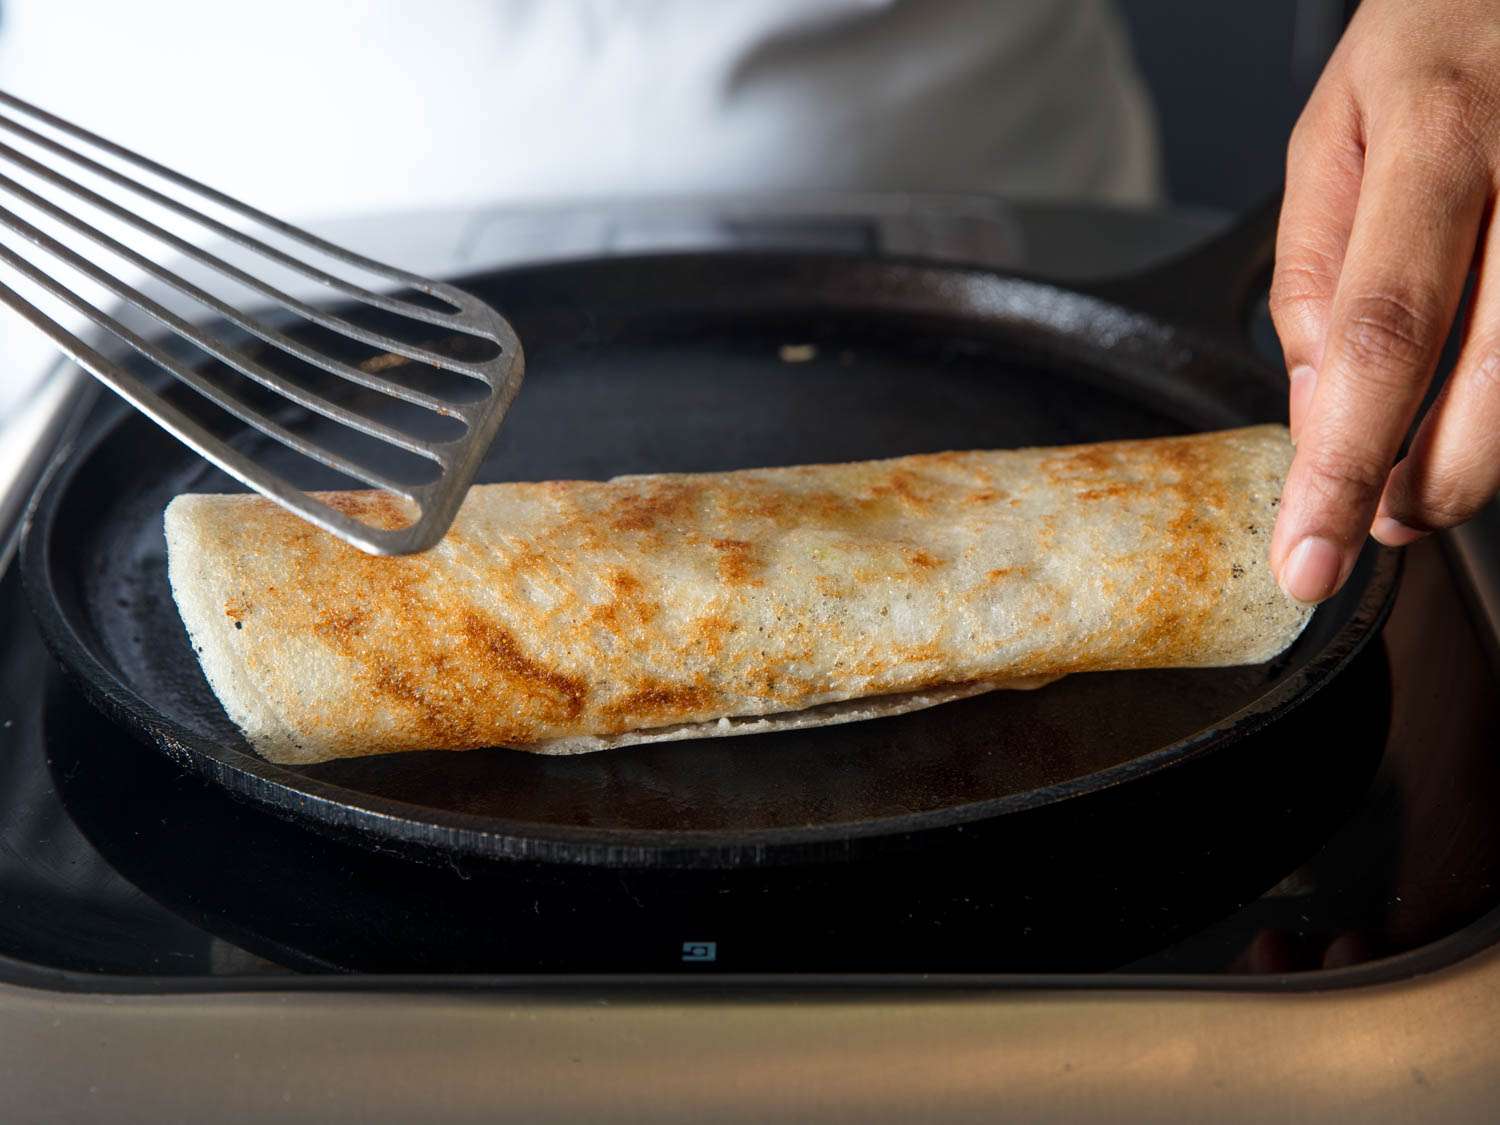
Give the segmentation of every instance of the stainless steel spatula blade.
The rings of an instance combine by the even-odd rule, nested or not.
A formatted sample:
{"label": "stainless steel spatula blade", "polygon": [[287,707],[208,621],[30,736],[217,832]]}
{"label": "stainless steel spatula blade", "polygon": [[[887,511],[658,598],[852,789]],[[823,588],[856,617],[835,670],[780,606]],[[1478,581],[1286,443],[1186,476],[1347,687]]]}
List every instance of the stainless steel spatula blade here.
{"label": "stainless steel spatula blade", "polygon": [[[524,359],[520,342],[504,316],[458,288],[409,273],[343,249],[0,91],[0,132],[39,156],[0,140],[0,225],[50,262],[47,269],[11,245],[0,243],[0,264],[144,356],[221,410],[294,452],[395,497],[408,522],[399,528],[367,522],[318,498],[206,426],[14,289],[0,282],[0,299],[48,336],[70,358],[219,468],[305,519],[372,554],[403,554],[427,549],[446,533],[523,379]],[[144,201],[336,296],[444,332],[448,340],[468,338],[464,348],[415,343],[302,299],[138,213]],[[163,256],[183,258],[311,324],[382,352],[392,364],[350,364],[243,310],[98,226],[99,217],[145,237]],[[302,409],[431,464],[431,479],[411,481],[301,433],[283,420],[281,407]],[[291,375],[295,368],[317,371],[395,403],[458,421],[463,432],[432,438],[430,428],[383,421]],[[97,263],[97,254],[77,250],[79,240],[130,266],[267,345],[251,350],[231,344]],[[53,276],[59,266],[159,323],[200,354],[194,362],[141,335]],[[411,294],[375,292],[250,233],[256,227],[313,256],[357,270]],[[475,394],[441,394],[400,374],[411,363],[471,380]],[[248,382],[210,378],[203,368],[209,359]],[[56,231],[70,232],[66,242],[5,204],[15,202]],[[66,165],[79,170],[107,194],[57,170]],[[241,227],[204,212],[205,204],[233,217]],[[121,169],[122,165],[162,183],[164,191]],[[52,190],[44,194],[10,173]],[[255,386],[255,400],[235,388]]]}

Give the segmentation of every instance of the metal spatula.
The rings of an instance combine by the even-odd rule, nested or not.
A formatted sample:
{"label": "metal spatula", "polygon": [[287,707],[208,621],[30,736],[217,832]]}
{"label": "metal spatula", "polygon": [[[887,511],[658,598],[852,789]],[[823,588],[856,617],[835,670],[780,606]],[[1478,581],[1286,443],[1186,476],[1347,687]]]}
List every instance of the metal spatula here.
{"label": "metal spatula", "polygon": [[[97,264],[98,253],[79,250],[0,203],[0,226],[50,256],[50,270],[0,243],[0,262],[175,376],[218,408],[296,453],[408,502],[398,506],[412,521],[400,527],[376,526],[317,499],[156,392],[139,377],[107,358],[17,291],[0,282],[0,299],[49,336],[65,354],[211,462],[269,498],[365,551],[382,555],[423,551],[446,532],[522,380],[524,363],[519,341],[506,319],[478,299],[450,285],[434,282],[342,249],[0,91],[0,131],[25,143],[40,159],[0,141],[0,189],[53,227],[134,267],[267,345],[236,348]],[[148,237],[160,257],[172,252],[317,326],[369,348],[369,361],[351,364],[236,306],[78,216],[79,205]],[[401,319],[408,339],[357,321],[377,318],[330,314],[140,215],[142,204],[184,219],[255,256],[255,261]],[[357,455],[296,432],[286,421],[302,408],[428,464],[427,472],[400,477],[383,467],[390,459]],[[147,339],[52,276],[59,265],[161,324],[201,353],[188,361]],[[450,418],[436,438],[433,425],[405,425],[381,419],[381,410],[354,410],[336,389],[346,389],[433,423]],[[311,256],[349,267],[403,292],[378,293],[307,261]],[[124,194],[126,205],[56,170],[66,164]],[[66,207],[7,174],[17,171],[66,195]],[[163,191],[121,170],[122,164],[162,184]],[[247,232],[257,228],[292,248],[283,249]],[[239,227],[204,212],[207,205],[227,214]],[[443,383],[443,372],[466,392],[457,394]]]}

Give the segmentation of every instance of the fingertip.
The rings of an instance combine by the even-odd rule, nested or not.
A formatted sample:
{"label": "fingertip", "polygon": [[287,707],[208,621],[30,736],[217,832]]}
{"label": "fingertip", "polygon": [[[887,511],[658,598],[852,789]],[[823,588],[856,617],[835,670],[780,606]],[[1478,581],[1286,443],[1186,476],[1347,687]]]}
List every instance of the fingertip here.
{"label": "fingertip", "polygon": [[1305,537],[1291,549],[1277,577],[1283,592],[1293,600],[1305,605],[1314,605],[1332,596],[1342,583],[1344,564],[1343,554],[1335,543],[1321,536],[1310,535]]}
{"label": "fingertip", "polygon": [[1414,501],[1411,485],[1412,458],[1408,456],[1397,463],[1390,474],[1377,507],[1370,529],[1370,535],[1384,546],[1395,548],[1405,547],[1431,534],[1434,526],[1423,521],[1421,504]]}
{"label": "fingertip", "polygon": [[1396,548],[1404,547],[1423,538],[1429,533],[1409,526],[1390,516],[1382,514],[1375,517],[1370,530],[1372,537],[1386,546]]}

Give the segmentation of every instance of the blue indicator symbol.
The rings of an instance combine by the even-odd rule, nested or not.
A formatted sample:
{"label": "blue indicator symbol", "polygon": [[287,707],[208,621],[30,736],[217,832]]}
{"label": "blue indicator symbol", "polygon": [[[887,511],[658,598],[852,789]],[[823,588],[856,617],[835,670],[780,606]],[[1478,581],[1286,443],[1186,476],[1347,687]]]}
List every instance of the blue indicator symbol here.
{"label": "blue indicator symbol", "polygon": [[688,941],[682,944],[682,961],[696,963],[713,962],[717,960],[717,942]]}

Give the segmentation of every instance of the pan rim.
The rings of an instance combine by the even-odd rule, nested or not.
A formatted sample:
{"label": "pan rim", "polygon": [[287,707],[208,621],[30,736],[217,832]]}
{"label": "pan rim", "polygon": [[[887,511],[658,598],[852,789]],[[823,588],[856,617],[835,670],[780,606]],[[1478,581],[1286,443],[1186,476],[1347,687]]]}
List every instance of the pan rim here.
{"label": "pan rim", "polygon": [[[123,403],[99,420],[84,440],[57,450],[32,498],[24,523],[20,557],[22,583],[46,644],[89,701],[132,734],[194,773],[275,815],[378,846],[382,841],[440,856],[458,853],[480,859],[626,868],[738,868],[850,857],[857,844],[901,845],[927,833],[1048,806],[1118,786],[1250,736],[1302,704],[1343,671],[1379,631],[1394,598],[1401,566],[1399,553],[1371,543],[1355,568],[1364,581],[1348,617],[1308,663],[1218,722],[1143,755],[1053,785],[952,806],[848,822],[746,830],[585,828],[461,813],[370,794],[304,775],[192,731],[165,715],[103,660],[80,632],[53,583],[53,532],[73,483],[95,449],[133,416]],[[864,260],[886,268],[908,267],[947,278],[976,272],[1130,315],[1162,331],[1177,331],[1154,317],[1076,289],[1017,274],[951,264],[822,253],[709,253],[594,259],[618,268],[671,259],[793,259],[797,262]],[[569,262],[535,267],[519,266],[486,275],[566,268]]]}

